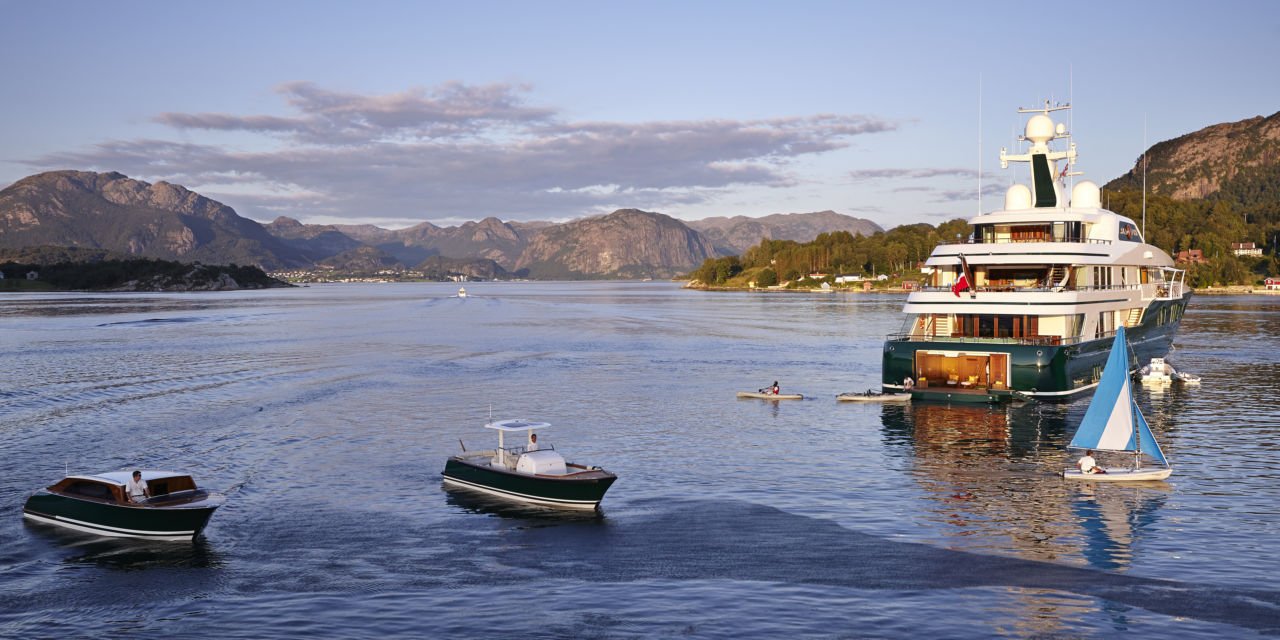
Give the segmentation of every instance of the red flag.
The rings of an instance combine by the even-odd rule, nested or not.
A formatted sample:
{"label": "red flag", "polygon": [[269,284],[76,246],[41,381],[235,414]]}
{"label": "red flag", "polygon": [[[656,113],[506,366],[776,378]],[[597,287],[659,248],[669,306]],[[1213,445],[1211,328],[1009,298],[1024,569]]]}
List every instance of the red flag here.
{"label": "red flag", "polygon": [[961,274],[960,278],[955,282],[951,289],[951,290],[956,297],[959,297],[961,292],[969,290],[970,286],[965,274]]}

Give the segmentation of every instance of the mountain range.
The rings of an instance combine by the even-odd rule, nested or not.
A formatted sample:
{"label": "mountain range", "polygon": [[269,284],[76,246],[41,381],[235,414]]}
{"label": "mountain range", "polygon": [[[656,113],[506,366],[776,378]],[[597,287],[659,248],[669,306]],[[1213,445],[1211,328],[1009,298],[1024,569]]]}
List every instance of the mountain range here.
{"label": "mountain range", "polygon": [[167,181],[150,184],[114,172],[54,171],[29,176],[0,191],[0,248],[62,246],[112,250],[124,254],[192,262],[252,264],[269,270],[326,268],[356,271],[414,268],[433,274],[463,273],[475,277],[506,277],[514,275],[538,279],[668,277],[691,270],[710,257],[740,253],[764,237],[806,241],[825,231],[846,230],[868,234],[881,230],[873,222],[829,212],[710,219],[687,223],[660,213],[631,209],[565,222],[505,222],[493,217],[446,228],[426,222],[404,229],[390,230],[370,225],[309,225],[284,216],[264,225],[240,216],[230,207]]}

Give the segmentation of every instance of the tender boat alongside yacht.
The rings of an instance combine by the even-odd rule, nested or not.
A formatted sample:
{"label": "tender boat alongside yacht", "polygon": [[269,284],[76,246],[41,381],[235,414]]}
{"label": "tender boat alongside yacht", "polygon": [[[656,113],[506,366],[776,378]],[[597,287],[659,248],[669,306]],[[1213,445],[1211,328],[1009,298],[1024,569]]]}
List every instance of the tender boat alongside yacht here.
{"label": "tender boat alongside yacht", "polygon": [[[448,459],[443,473],[443,484],[482,492],[518,501],[548,506],[589,509],[597,508],[609,488],[617,479],[615,475],[596,466],[588,466],[567,462],[551,444],[535,442],[534,431],[551,427],[549,423],[515,419],[490,422],[483,426],[498,431],[498,445],[496,449],[463,452]],[[524,444],[506,446],[505,436],[512,433],[523,434]]]}
{"label": "tender boat alongside yacht", "polygon": [[1202,379],[1198,376],[1177,370],[1163,358],[1152,358],[1148,365],[1143,366],[1139,372],[1141,381],[1145,384],[1154,384],[1159,385],[1170,384],[1176,381],[1187,384],[1199,384]]}
{"label": "tender boat alongside yacht", "polygon": [[1030,165],[1030,185],[1016,184],[1008,188],[1002,209],[971,218],[972,236],[936,247],[922,269],[926,281],[909,295],[903,311],[908,316],[901,333],[889,336],[883,346],[882,389],[888,393],[903,391],[905,377],[914,379],[913,398],[999,403],[1019,392],[1037,398],[1067,398],[1096,387],[1117,329],[1127,328],[1134,351],[1141,358],[1161,357],[1168,351],[1192,292],[1167,252],[1145,242],[1137,222],[1103,208],[1099,186],[1086,180],[1073,184],[1068,201],[1064,182],[1077,155],[1074,142],[1065,150],[1052,150],[1050,142],[1070,138],[1062,124],[1055,124],[1049,113],[1070,107],[1046,107],[1019,111],[1034,114],[1027,123],[1023,140],[1031,143],[1028,152],[1018,156],[1001,151],[1001,165],[1022,161]]}
{"label": "tender boat alongside yacht", "polygon": [[103,536],[172,541],[192,540],[202,532],[216,509],[224,503],[224,496],[198,488],[191,475],[165,471],[143,470],[142,477],[151,492],[151,497],[141,502],[130,502],[126,494],[126,486],[132,475],[128,470],[91,475],[71,475],[29,497],[23,508],[23,516],[30,520]]}

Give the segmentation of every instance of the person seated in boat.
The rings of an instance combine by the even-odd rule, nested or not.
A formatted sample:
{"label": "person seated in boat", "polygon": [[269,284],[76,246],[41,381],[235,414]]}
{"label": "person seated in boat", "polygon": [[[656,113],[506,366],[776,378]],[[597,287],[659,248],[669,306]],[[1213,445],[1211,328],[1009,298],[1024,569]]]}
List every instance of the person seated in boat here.
{"label": "person seated in boat", "polygon": [[775,380],[770,388],[769,393],[776,396],[780,394],[780,387],[778,381]]}
{"label": "person seated in boat", "polygon": [[906,376],[903,381],[903,388],[904,392],[909,392],[913,389],[915,382],[911,376]]}
{"label": "person seated in boat", "polygon": [[525,449],[526,454],[528,452],[538,451],[540,447],[539,447],[536,433],[530,433],[529,441]]}
{"label": "person seated in boat", "polygon": [[1077,462],[1081,472],[1085,474],[1105,474],[1106,470],[1098,466],[1093,456],[1093,450],[1091,449],[1086,451],[1086,454]]}
{"label": "person seated in boat", "polygon": [[141,503],[152,497],[147,482],[142,479],[142,475],[139,470],[135,470],[126,485],[126,493],[130,502],[135,503]]}

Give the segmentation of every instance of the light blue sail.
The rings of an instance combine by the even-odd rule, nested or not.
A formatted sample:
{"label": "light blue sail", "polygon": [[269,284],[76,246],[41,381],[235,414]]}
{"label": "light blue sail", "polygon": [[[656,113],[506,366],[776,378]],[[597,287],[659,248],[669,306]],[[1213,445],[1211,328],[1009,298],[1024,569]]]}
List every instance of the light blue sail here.
{"label": "light blue sail", "polygon": [[1092,400],[1080,425],[1069,446],[1073,448],[1115,451],[1135,451],[1140,450],[1161,463],[1167,462],[1133,396],[1128,358],[1128,351],[1125,331],[1122,326],[1117,332],[1110,354]]}

